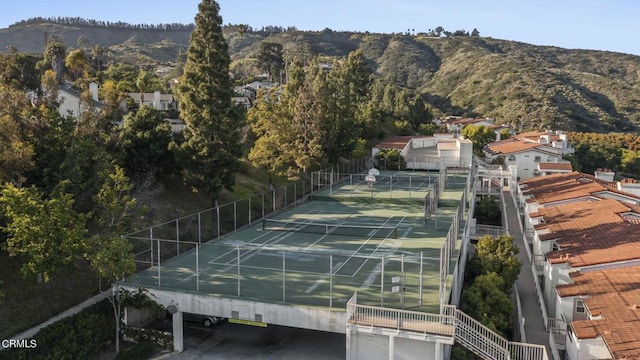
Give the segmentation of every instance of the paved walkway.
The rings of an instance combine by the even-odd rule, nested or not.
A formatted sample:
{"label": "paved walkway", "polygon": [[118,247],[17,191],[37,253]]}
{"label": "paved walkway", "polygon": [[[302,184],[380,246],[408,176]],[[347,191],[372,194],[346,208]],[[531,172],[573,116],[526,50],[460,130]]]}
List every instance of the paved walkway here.
{"label": "paved walkway", "polygon": [[516,285],[520,298],[522,310],[522,315],[525,319],[525,327],[526,342],[535,344],[546,345],[548,357],[552,357],[549,345],[549,335],[546,331],[541,309],[538,302],[538,298],[531,268],[531,264],[528,258],[523,239],[521,226],[516,207],[515,202],[509,191],[503,191],[503,198],[505,203],[507,222],[507,230],[513,238],[519,249],[518,259],[523,263]]}
{"label": "paved walkway", "polygon": [[[11,337],[13,339],[31,339],[42,329],[60,320],[74,315],[78,313],[82,310],[106,298],[111,294],[112,290],[110,287],[109,289],[88,299],[81,303],[61,313],[38,325],[34,327],[16,335]],[[0,345],[0,350],[4,349]]]}

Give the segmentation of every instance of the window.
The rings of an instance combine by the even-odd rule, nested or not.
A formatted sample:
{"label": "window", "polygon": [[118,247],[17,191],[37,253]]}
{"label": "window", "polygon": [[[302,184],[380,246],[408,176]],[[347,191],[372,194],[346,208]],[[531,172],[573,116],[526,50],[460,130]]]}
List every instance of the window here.
{"label": "window", "polygon": [[560,250],[560,249],[556,242],[553,242],[551,247],[552,251],[556,251]]}
{"label": "window", "polygon": [[535,156],[534,159],[535,162],[539,162],[541,161],[541,157],[539,156]]}
{"label": "window", "polygon": [[554,162],[555,158],[552,156],[548,156],[547,158],[547,162]]}
{"label": "window", "polygon": [[516,161],[516,159],[515,155],[511,155],[508,157],[508,161]]}
{"label": "window", "polygon": [[580,313],[584,314],[586,310],[585,307],[584,302],[581,300],[576,300],[575,305],[575,309],[576,313]]}

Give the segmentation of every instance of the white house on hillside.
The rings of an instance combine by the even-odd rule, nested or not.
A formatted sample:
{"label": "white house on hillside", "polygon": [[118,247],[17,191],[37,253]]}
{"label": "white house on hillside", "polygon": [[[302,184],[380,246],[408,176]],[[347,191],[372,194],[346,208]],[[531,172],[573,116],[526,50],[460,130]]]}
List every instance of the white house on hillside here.
{"label": "white house on hillside", "polygon": [[[168,110],[177,109],[177,102],[172,94],[164,94],[159,91],[156,91],[152,93],[146,93],[142,94],[142,103],[156,110]],[[141,93],[129,93],[128,95],[135,103],[140,104],[141,102]]]}
{"label": "white house on hillside", "polygon": [[[83,111],[81,104],[81,92],[73,88],[71,82],[65,82],[64,84],[60,85],[58,93],[58,100],[60,104],[58,111],[62,116],[66,116],[70,115],[76,118],[80,117]],[[100,110],[102,108],[102,104],[99,100],[98,95],[98,84],[93,82],[89,84],[89,90],[91,93],[91,106],[96,109]]]}
{"label": "white house on hillside", "polygon": [[[488,160],[493,160],[499,157],[503,159],[506,166],[514,165],[517,166],[517,175],[519,180],[523,180],[544,174],[571,171],[570,163],[562,159],[562,156],[573,152],[573,148],[566,142],[566,134],[549,132],[530,132],[516,135],[508,139],[498,141],[488,144],[484,150]],[[548,165],[548,163],[562,163],[565,165]],[[541,163],[547,163],[540,167]]]}

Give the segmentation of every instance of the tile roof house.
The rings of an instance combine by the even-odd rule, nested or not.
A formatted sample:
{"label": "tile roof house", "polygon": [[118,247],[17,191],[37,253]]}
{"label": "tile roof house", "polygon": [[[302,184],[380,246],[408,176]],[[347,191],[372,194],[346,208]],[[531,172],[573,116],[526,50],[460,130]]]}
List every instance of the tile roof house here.
{"label": "tile roof house", "polygon": [[[571,359],[612,358],[608,355],[601,358],[615,347],[607,341],[603,342],[595,335],[590,337],[585,334],[594,327],[581,321],[598,319],[589,317],[585,307],[589,308],[590,295],[569,293],[567,285],[575,282],[575,273],[590,274],[601,271],[628,271],[623,269],[640,266],[640,197],[619,191],[615,183],[599,179],[594,176],[577,172],[544,176],[521,181],[518,185],[518,209],[523,216],[526,249],[534,264],[532,268],[544,317],[557,326],[562,336],[556,337],[558,349],[565,350]],[[640,351],[640,344],[636,344],[634,351]],[[574,332],[567,334],[566,328]]]}
{"label": "tile roof house", "polygon": [[[532,177],[554,172],[565,172],[570,165],[570,163],[562,159],[562,156],[573,152],[573,150],[567,142],[567,138],[566,134],[557,132],[545,131],[543,132],[528,132],[516,135],[510,138],[494,142],[487,145],[484,150],[485,155],[489,160],[493,160],[497,158],[502,158],[507,167],[515,165],[517,168],[517,175],[520,180],[528,179]],[[564,163],[552,170],[540,170],[539,163]],[[546,169],[550,169],[549,165],[546,165]]]}
{"label": "tile roof house", "polygon": [[565,344],[567,354],[570,359],[597,358],[640,359],[640,266],[625,267],[589,272],[575,272],[570,275],[570,283],[557,286],[557,307],[563,310],[562,312],[573,316],[569,323]]}

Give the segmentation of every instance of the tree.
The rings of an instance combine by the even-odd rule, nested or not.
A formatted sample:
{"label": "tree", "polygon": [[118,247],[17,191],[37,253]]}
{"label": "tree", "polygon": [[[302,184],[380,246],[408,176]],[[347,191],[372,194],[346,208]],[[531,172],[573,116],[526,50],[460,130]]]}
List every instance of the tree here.
{"label": "tree", "polygon": [[95,208],[92,212],[93,219],[99,233],[92,237],[87,257],[93,269],[100,279],[106,279],[111,283],[112,292],[109,298],[114,312],[116,327],[115,331],[116,341],[116,353],[119,352],[119,348],[121,308],[123,303],[123,298],[130,294],[122,292],[117,283],[123,277],[134,273],[136,269],[132,244],[123,236],[126,232],[131,231],[132,221],[137,212],[137,200],[130,195],[133,188],[121,167],[115,166],[112,173],[107,176],[105,181],[95,197]]}
{"label": "tree", "polygon": [[[240,35],[243,40],[244,38],[246,33],[249,29],[249,25],[245,24],[241,24],[237,25],[237,30]],[[246,74],[245,61],[245,57],[243,53],[242,62],[242,80],[244,85],[246,82]]]}
{"label": "tree", "polygon": [[47,282],[53,273],[61,267],[71,265],[75,259],[82,255],[86,251],[85,228],[86,217],[75,212],[73,208],[73,197],[69,194],[62,192],[63,183],[47,198],[35,187],[18,188],[9,183],[3,186],[0,199],[0,205],[7,220],[6,224],[3,228],[7,235],[6,248],[10,256],[25,256],[25,261],[21,270],[25,277],[37,275],[40,282],[41,276]]}
{"label": "tree", "polygon": [[199,5],[199,11],[195,18],[195,28],[191,35],[183,76],[176,89],[181,111],[181,116],[187,125],[184,134],[185,140],[181,147],[182,161],[185,178],[194,188],[205,192],[214,200],[218,199],[219,192],[224,188],[231,189],[235,182],[235,174],[239,167],[241,152],[239,131],[242,125],[241,113],[233,105],[232,98],[234,93],[229,75],[230,58],[227,44],[223,36],[218,3],[212,0],[203,0]]}
{"label": "tree", "polygon": [[437,125],[433,123],[421,123],[418,128],[418,132],[420,135],[429,136],[433,136],[438,129]]}
{"label": "tree", "polygon": [[129,175],[136,180],[142,179],[148,175],[157,175],[161,170],[170,168],[176,163],[173,159],[173,154],[169,148],[172,141],[171,127],[163,118],[162,114],[145,105],[140,108],[137,112],[127,114],[124,119],[124,123],[120,133],[120,145],[122,148],[122,162]]}
{"label": "tree", "polygon": [[262,70],[269,74],[269,79],[270,81],[282,71],[284,62],[283,59],[283,48],[282,44],[266,41],[260,42],[260,48],[258,52],[257,56],[260,66]]}
{"label": "tree", "polygon": [[496,140],[496,135],[495,131],[488,127],[482,125],[480,126],[467,125],[463,127],[461,134],[464,137],[468,139],[473,142],[473,149],[477,154],[481,153],[484,146]]}
{"label": "tree", "polygon": [[513,285],[518,276],[522,265],[516,256],[519,252],[519,250],[514,243],[513,238],[507,235],[500,235],[496,237],[485,235],[479,239],[476,248],[476,255],[479,260],[482,272],[485,273],[493,272],[499,275],[504,281],[503,291],[510,292]]}
{"label": "tree", "polygon": [[142,70],[137,76],[135,84],[140,93],[140,106],[144,105],[144,96],[145,92],[151,88],[152,84],[152,76],[149,72]]}
{"label": "tree", "polygon": [[381,149],[375,156],[376,163],[376,167],[385,170],[406,170],[406,161],[397,149],[386,148],[388,149]]}
{"label": "tree", "polygon": [[103,238],[97,251],[93,253],[90,259],[91,264],[94,270],[99,277],[109,279],[112,285],[112,291],[109,300],[112,305],[116,325],[115,328],[115,338],[116,354],[120,349],[120,322],[122,311],[122,305],[126,296],[118,286],[118,280],[135,272],[135,263],[133,251],[133,247],[129,241],[123,237]]}
{"label": "tree", "polygon": [[480,32],[475,28],[474,28],[471,33],[471,36],[477,37],[480,36]]}
{"label": "tree", "polygon": [[51,63],[52,68],[56,75],[56,79],[59,84],[62,84],[63,80],[64,80],[65,68],[66,48],[62,42],[58,41],[52,41],[47,44],[45,51],[45,59]]}
{"label": "tree", "polygon": [[500,136],[500,140],[504,140],[510,138],[511,136],[511,131],[508,129],[502,129],[499,134]]}
{"label": "tree", "polygon": [[502,290],[505,286],[504,279],[494,272],[490,272],[485,274],[478,276],[470,287],[463,292],[463,301],[468,314],[489,328],[507,337],[511,334],[513,306],[509,295]]}
{"label": "tree", "polygon": [[84,51],[76,49],[70,52],[67,56],[65,60],[65,65],[68,70],[70,70],[73,76],[72,80],[76,80],[82,77],[89,66],[88,60]]}

